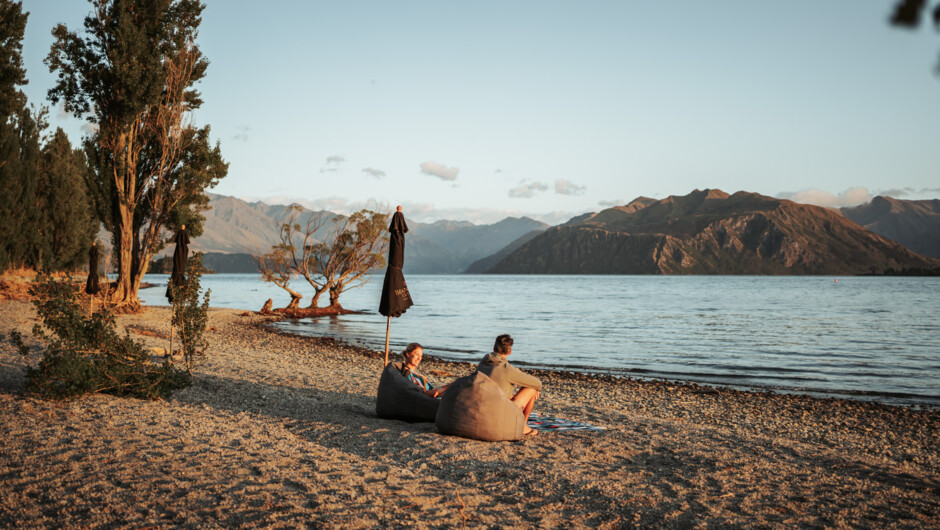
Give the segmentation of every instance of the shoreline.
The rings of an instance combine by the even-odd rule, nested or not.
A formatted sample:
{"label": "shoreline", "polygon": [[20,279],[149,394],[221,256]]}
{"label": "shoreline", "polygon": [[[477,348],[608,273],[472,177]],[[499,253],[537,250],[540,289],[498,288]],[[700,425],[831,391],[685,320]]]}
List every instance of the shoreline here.
{"label": "shoreline", "polygon": [[[927,396],[887,392],[840,390],[832,390],[813,388],[796,388],[763,384],[736,384],[717,381],[686,379],[679,374],[675,377],[648,375],[641,375],[645,370],[621,370],[599,367],[571,367],[551,368],[538,364],[514,361],[514,365],[540,377],[550,374],[558,374],[562,376],[584,376],[590,378],[657,383],[688,386],[719,391],[732,391],[748,393],[769,393],[807,397],[811,399],[836,399],[878,404],[887,406],[931,410],[940,410],[940,396]],[[274,319],[261,326],[268,331],[290,337],[341,344],[359,350],[364,356],[371,357],[377,353],[379,358],[384,357],[384,352],[348,341],[340,337],[308,335],[271,327],[271,323],[290,320],[298,317],[273,313]],[[426,363],[429,359],[442,364],[452,364],[456,366],[476,366],[472,362],[456,359],[451,359],[427,353],[424,357]],[[362,314],[361,310],[348,313]],[[318,318],[319,316],[299,318]]]}
{"label": "shoreline", "polygon": [[[546,432],[516,443],[488,443],[440,435],[433,424],[377,419],[374,404],[382,353],[333,340],[299,337],[267,328],[271,318],[244,311],[216,308],[209,311],[208,360],[194,371],[193,385],[164,401],[142,401],[97,394],[62,403],[42,401],[22,391],[22,366],[36,363],[38,355],[22,358],[7,341],[0,343],[0,517],[0,526],[310,526],[360,528],[379,526],[468,527],[795,526],[936,527],[940,508],[940,413],[850,400],[826,399],[556,372],[539,372],[544,387],[535,412],[605,426],[605,432]],[[118,323],[150,347],[166,346],[169,310],[150,305],[143,314],[117,316]],[[0,301],[0,331],[29,330],[36,315],[29,303]],[[427,359],[419,369],[438,384],[470,372],[470,364]]]}

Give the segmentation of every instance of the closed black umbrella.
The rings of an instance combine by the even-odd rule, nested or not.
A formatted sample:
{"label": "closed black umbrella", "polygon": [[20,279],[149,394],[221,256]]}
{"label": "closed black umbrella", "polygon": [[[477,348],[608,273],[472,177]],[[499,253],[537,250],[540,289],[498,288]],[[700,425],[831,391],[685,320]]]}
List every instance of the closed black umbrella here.
{"label": "closed black umbrella", "polygon": [[89,250],[89,254],[88,277],[86,283],[85,292],[88,294],[93,295],[97,294],[100,290],[98,278],[98,264],[99,256],[96,244],[93,244]]}
{"label": "closed black umbrella", "polygon": [[390,239],[389,244],[388,261],[379,308],[380,314],[387,317],[387,323],[385,353],[385,365],[388,361],[390,321],[391,317],[399,317],[413,304],[402,271],[405,241],[404,234],[409,231],[399,205],[389,225]]}
{"label": "closed black umbrella", "polygon": [[[170,280],[169,278],[166,294],[167,299],[171,304],[173,303],[172,288],[175,284],[178,288],[186,283],[185,273],[188,257],[188,246],[190,242],[189,238],[185,230],[185,225],[183,225],[174,238],[176,245],[173,257],[173,265]],[[167,354],[170,358],[173,354],[174,330],[174,326],[171,319],[171,327],[170,348]]]}
{"label": "closed black umbrella", "polygon": [[183,225],[176,235],[174,239],[176,246],[173,256],[173,265],[171,274],[166,291],[166,296],[171,305],[173,302],[172,289],[172,285],[181,286],[186,282],[185,273],[188,257],[188,246],[190,242],[189,238],[185,230],[185,225]]}

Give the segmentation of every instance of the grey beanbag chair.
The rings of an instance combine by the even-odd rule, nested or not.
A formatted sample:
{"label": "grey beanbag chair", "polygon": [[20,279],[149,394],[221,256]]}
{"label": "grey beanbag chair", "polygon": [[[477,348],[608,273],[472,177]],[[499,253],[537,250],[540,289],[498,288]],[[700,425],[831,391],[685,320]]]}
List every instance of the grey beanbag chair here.
{"label": "grey beanbag chair", "polygon": [[381,418],[399,419],[412,422],[434,422],[439,404],[439,400],[426,395],[419,386],[410,381],[401,374],[402,363],[397,362],[387,364],[382,374],[377,392],[376,403],[376,413]]}
{"label": "grey beanbag chair", "polygon": [[482,372],[478,371],[470,375],[458,379],[451,384],[442,396],[435,422],[441,433],[489,441],[519,440],[523,438],[524,418],[522,411],[510,400],[506,398],[498,384]]}

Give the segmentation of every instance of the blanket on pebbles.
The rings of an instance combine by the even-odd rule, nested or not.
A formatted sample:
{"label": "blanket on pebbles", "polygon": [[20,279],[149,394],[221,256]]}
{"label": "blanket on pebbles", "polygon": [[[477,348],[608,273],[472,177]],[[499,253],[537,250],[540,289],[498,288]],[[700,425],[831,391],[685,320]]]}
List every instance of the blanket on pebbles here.
{"label": "blanket on pebbles", "polygon": [[603,427],[597,426],[582,422],[543,415],[535,412],[531,413],[527,423],[529,427],[541,431],[602,431],[607,430]]}

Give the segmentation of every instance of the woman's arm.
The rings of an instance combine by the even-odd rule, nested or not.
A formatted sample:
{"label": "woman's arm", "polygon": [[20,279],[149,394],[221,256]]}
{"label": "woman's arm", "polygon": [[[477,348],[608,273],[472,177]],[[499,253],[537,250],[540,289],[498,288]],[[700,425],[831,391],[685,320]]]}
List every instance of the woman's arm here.
{"label": "woman's arm", "polygon": [[449,385],[444,386],[424,391],[426,395],[431,397],[436,398],[440,397],[448,387]]}

